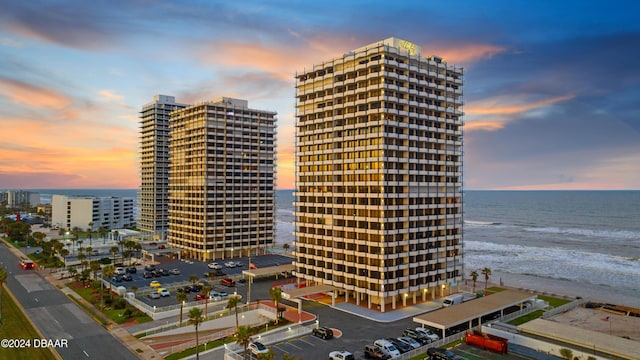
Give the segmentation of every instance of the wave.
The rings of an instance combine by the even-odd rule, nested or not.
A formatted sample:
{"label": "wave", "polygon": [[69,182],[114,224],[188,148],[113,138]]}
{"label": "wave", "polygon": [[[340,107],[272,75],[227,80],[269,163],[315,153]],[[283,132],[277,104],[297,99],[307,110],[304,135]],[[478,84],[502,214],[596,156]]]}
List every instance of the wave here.
{"label": "wave", "polygon": [[636,239],[640,240],[640,232],[624,230],[596,230],[592,229],[570,228],[546,227],[524,227],[523,231],[554,234],[569,235],[574,235],[590,237],[620,239],[628,239],[632,240]]}
{"label": "wave", "polygon": [[478,241],[465,241],[465,267],[469,269],[479,269],[487,267],[500,272],[525,275],[584,283],[613,286],[618,286],[633,289],[640,283],[640,266],[638,266],[638,259],[634,257],[626,257],[579,250],[550,247],[541,247],[510,244],[500,244]]}
{"label": "wave", "polygon": [[465,220],[464,223],[465,225],[478,226],[486,226],[497,225],[501,225],[501,223],[499,222],[493,222],[481,221],[469,220]]}

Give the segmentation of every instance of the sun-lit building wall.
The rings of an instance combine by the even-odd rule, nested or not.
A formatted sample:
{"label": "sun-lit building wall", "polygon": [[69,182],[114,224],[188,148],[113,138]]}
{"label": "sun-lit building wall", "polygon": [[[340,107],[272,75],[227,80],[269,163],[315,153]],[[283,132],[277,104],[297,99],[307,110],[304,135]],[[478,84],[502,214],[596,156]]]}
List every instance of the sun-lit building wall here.
{"label": "sun-lit building wall", "polygon": [[169,219],[168,244],[183,249],[183,257],[205,260],[231,258],[250,255],[264,254],[274,241],[276,112],[250,109],[246,100],[224,98],[190,106],[172,113],[170,124],[171,140],[170,144],[169,197]]}
{"label": "sun-lit building wall", "polygon": [[296,147],[295,258],[296,276],[310,284],[328,284],[338,287],[347,300],[382,311],[448,294],[455,289],[462,276],[462,140],[463,70],[436,57],[423,57],[419,46],[401,39],[390,38],[352,51],[339,58],[319,63],[296,74]]}

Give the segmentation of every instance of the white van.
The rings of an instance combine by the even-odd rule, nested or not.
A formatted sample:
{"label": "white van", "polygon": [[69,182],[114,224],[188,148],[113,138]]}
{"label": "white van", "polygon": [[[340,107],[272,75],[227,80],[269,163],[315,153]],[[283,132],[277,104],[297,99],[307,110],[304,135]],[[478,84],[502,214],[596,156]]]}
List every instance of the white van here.
{"label": "white van", "polygon": [[464,299],[462,294],[453,294],[446,297],[445,298],[443,302],[443,307],[447,307],[455,305],[460,304],[462,303]]}
{"label": "white van", "polygon": [[379,340],[374,341],[374,345],[378,346],[382,351],[384,353],[392,358],[401,355],[400,351],[390,342],[387,340],[381,339],[377,339]]}

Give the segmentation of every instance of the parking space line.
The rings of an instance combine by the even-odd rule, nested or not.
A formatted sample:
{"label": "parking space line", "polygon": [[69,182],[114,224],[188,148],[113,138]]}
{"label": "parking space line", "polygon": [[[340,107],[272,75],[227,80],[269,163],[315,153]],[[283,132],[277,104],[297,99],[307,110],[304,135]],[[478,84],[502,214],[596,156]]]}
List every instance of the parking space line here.
{"label": "parking space line", "polygon": [[305,339],[300,338],[299,341],[301,341],[309,345],[313,346],[316,345],[312,343],[304,340]]}
{"label": "parking space line", "polygon": [[304,349],[302,348],[297,346],[290,342],[289,345],[290,345],[300,350]]}

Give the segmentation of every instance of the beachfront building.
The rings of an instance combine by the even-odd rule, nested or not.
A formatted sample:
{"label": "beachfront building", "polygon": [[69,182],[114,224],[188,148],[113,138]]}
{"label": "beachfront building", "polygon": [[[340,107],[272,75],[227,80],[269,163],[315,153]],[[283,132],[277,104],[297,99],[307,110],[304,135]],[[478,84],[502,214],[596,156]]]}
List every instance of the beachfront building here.
{"label": "beachfront building", "polygon": [[350,302],[383,311],[453,293],[462,279],[462,138],[463,70],[434,56],[423,58],[420,46],[398,38],[389,38],[348,52],[340,57],[314,65],[296,74],[296,175],[297,187],[295,207],[295,275],[310,285],[331,285]]}
{"label": "beachfront building", "polygon": [[30,191],[20,190],[8,190],[2,198],[6,197],[7,206],[11,208],[16,208],[24,206],[28,206],[33,207],[40,203],[40,193]]}
{"label": "beachfront building", "polygon": [[138,225],[140,230],[156,239],[165,240],[168,226],[169,156],[169,130],[170,112],[187,106],[176,102],[174,96],[160,95],[155,95],[153,101],[144,105],[140,114],[140,157],[141,185],[138,197]]}
{"label": "beachfront building", "polygon": [[275,162],[276,112],[248,108],[248,100],[223,97],[218,99],[190,106],[171,113],[170,127],[171,137],[170,146],[168,244],[182,249],[182,257],[201,260],[224,259],[265,253],[267,247],[274,243]]}
{"label": "beachfront building", "polygon": [[83,230],[90,228],[94,231],[98,230],[102,227],[106,229],[113,229],[126,228],[135,226],[134,202],[134,198],[122,197],[107,197],[75,196],[53,195],[51,200],[52,216],[52,225],[61,229],[72,230],[76,228]]}

